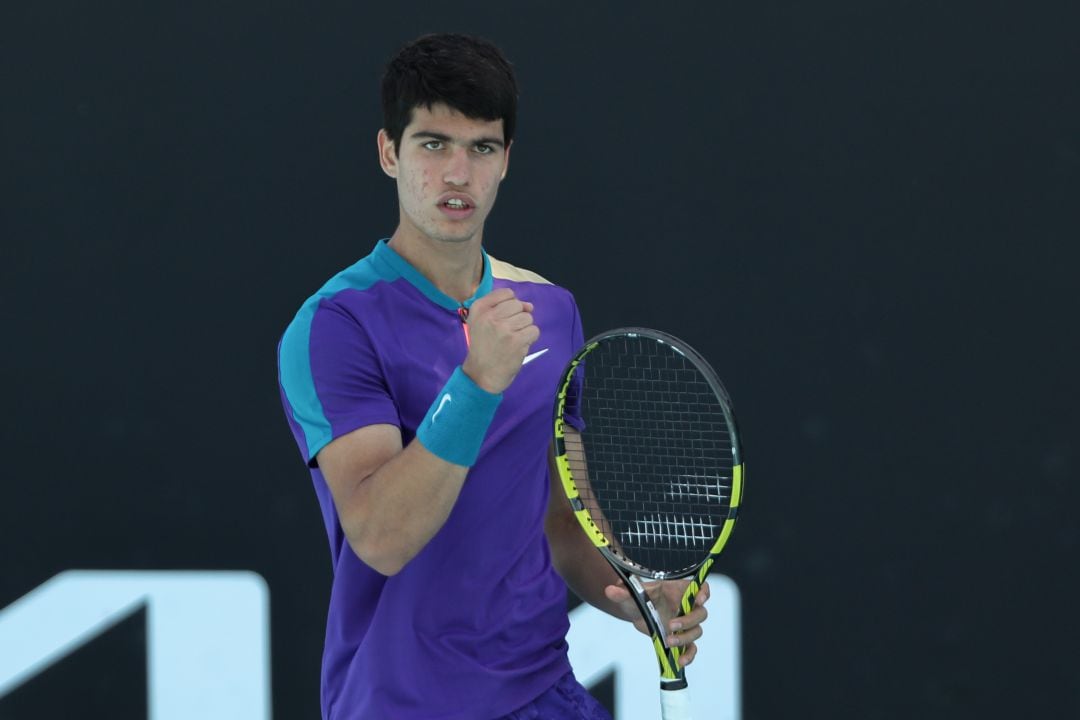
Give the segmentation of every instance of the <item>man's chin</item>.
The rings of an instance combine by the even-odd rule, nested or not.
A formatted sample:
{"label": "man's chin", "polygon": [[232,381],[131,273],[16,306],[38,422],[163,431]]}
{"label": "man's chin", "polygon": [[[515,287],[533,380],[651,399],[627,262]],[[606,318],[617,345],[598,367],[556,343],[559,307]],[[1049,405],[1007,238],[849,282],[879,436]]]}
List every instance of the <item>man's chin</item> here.
{"label": "man's chin", "polygon": [[459,234],[439,233],[430,236],[434,240],[441,243],[452,244],[465,244],[477,237],[478,232],[466,233]]}

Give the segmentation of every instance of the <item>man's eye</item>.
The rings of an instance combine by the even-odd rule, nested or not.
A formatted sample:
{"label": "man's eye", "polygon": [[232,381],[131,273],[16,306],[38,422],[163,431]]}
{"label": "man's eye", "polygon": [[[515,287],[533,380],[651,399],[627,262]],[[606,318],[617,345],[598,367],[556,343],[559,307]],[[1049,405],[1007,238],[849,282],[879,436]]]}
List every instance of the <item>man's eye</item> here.
{"label": "man's eye", "polygon": [[423,147],[429,150],[437,150],[442,149],[443,143],[440,141],[432,140],[424,143]]}
{"label": "man's eye", "polygon": [[475,146],[475,151],[480,154],[490,154],[493,150],[492,146],[484,144],[480,144]]}

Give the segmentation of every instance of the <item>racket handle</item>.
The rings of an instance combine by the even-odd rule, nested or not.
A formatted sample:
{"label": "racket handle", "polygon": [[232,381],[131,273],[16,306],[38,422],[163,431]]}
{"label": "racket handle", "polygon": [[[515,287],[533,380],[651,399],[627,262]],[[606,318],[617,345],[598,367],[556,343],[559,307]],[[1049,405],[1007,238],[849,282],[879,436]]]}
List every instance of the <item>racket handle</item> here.
{"label": "racket handle", "polygon": [[661,700],[662,720],[692,720],[689,692],[685,684],[681,687],[676,689],[661,688]]}

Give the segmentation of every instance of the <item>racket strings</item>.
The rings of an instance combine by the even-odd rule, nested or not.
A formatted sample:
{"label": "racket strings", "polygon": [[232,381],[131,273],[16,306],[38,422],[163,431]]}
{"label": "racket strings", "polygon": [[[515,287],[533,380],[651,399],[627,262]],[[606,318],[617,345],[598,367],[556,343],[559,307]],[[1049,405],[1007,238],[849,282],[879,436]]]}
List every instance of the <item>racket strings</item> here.
{"label": "racket strings", "polygon": [[619,553],[628,560],[649,570],[676,573],[695,567],[717,538],[731,502],[733,467],[732,439],[723,406],[701,370],[688,358],[668,345],[647,337],[623,337],[598,346],[585,358],[581,411],[585,422],[584,455],[579,447],[569,453],[571,462],[587,469],[591,492],[582,497],[597,525]]}

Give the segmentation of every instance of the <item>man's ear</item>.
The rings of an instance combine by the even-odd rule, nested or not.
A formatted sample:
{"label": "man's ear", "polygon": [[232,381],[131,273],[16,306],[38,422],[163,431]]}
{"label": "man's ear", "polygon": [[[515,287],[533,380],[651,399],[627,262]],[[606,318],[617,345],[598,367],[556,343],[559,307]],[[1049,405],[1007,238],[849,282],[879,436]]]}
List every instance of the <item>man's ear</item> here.
{"label": "man's ear", "polygon": [[377,137],[377,142],[380,165],[383,171],[391,178],[396,178],[398,170],[398,161],[395,144],[388,134],[385,129],[379,129]]}
{"label": "man's ear", "polygon": [[509,161],[510,157],[510,152],[513,142],[511,141],[506,147],[504,155],[504,162],[502,171],[500,181],[505,180],[508,172]]}

